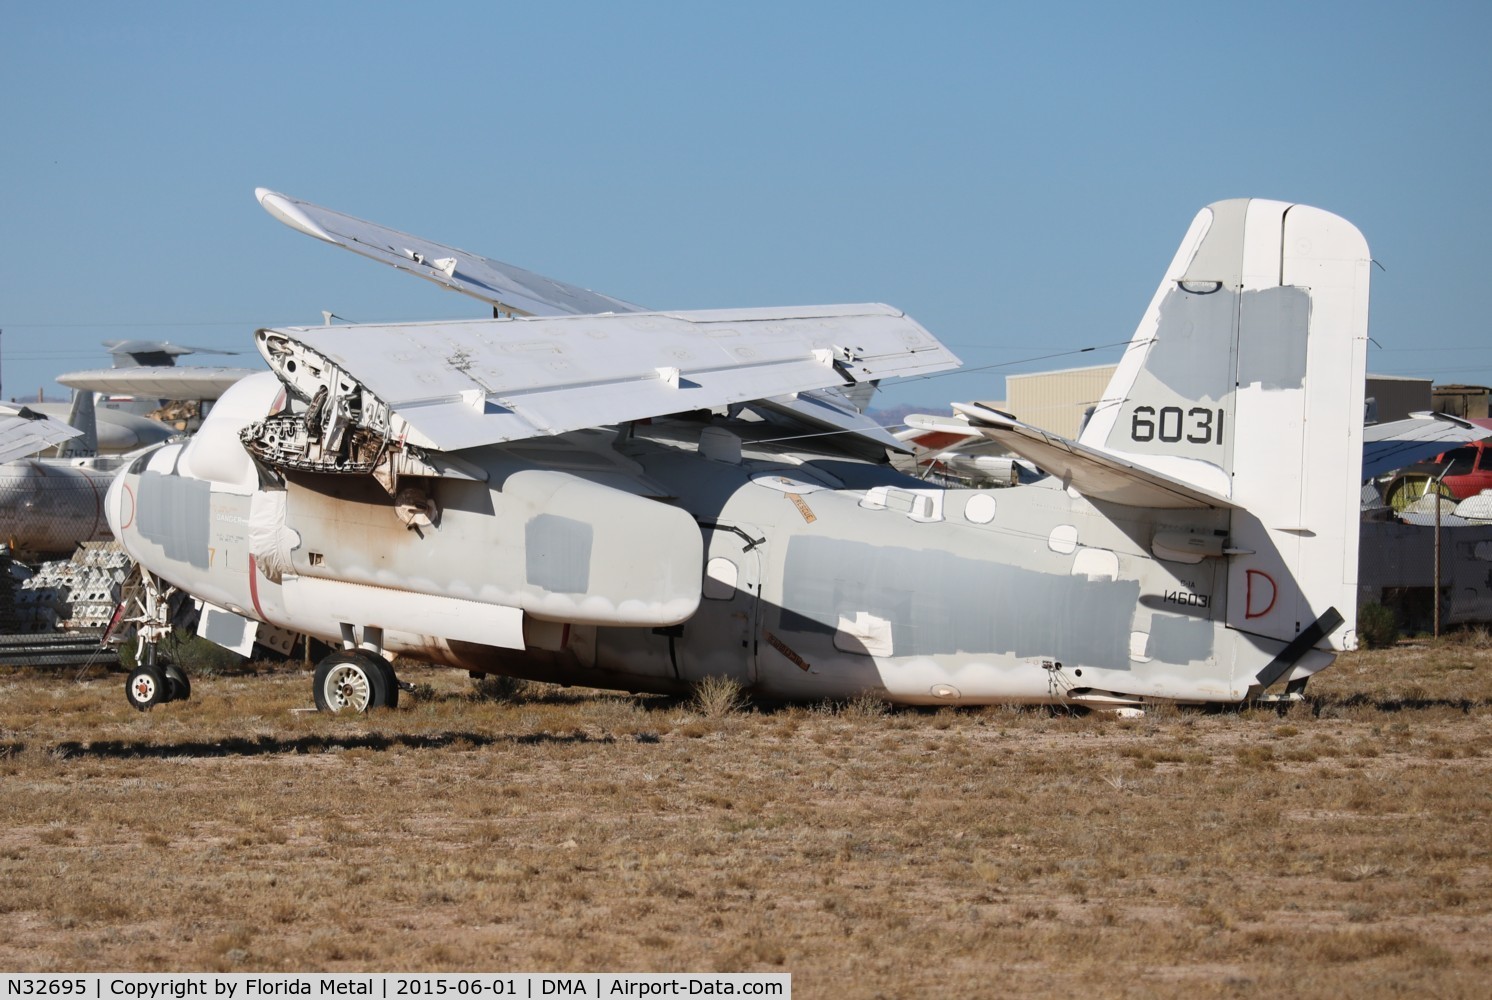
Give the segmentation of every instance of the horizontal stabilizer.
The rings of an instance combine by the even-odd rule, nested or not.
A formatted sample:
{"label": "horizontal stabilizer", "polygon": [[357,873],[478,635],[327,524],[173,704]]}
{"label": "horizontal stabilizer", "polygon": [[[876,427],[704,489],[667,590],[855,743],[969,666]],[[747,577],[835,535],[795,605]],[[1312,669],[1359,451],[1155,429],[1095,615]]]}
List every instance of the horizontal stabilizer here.
{"label": "horizontal stabilizer", "polygon": [[[1228,509],[1234,506],[1228,499],[1195,486],[1142,467],[1115,455],[1086,446],[1024,423],[1009,415],[982,405],[954,403],[954,409],[968,419],[968,427],[1031,462],[1089,499],[1140,507],[1169,508],[1211,508]],[[957,430],[958,421],[948,420],[947,426],[929,429]]]}
{"label": "horizontal stabilizer", "polygon": [[436,242],[395,230],[259,187],[255,195],[268,213],[293,229],[489,303],[504,311],[525,316],[555,316],[594,313],[627,313],[643,311],[643,307]]}
{"label": "horizontal stabilizer", "polygon": [[256,333],[258,348],[295,397],[312,403],[313,416],[328,420],[354,412],[341,401],[358,391],[369,393],[387,413],[376,415],[368,404],[357,404],[358,422],[421,448],[450,451],[847,384],[946,370],[959,361],[917,322],[887,305],[854,305],[273,329]]}
{"label": "horizontal stabilizer", "polygon": [[73,389],[116,395],[124,395],[173,400],[217,400],[230,387],[246,376],[258,373],[263,369],[220,367],[138,366],[81,371],[64,374],[56,378],[59,383]]}

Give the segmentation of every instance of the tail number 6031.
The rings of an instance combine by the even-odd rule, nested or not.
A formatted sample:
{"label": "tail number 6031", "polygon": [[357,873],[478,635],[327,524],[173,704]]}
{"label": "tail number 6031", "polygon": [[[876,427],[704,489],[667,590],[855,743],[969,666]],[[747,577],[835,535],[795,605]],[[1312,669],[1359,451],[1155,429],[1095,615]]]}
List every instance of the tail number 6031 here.
{"label": "tail number 6031", "polygon": [[1175,406],[1157,408],[1146,405],[1134,407],[1131,425],[1131,439],[1137,442],[1161,441],[1167,443],[1175,443],[1184,440],[1193,444],[1222,443],[1225,414],[1225,410],[1195,407],[1185,410]]}

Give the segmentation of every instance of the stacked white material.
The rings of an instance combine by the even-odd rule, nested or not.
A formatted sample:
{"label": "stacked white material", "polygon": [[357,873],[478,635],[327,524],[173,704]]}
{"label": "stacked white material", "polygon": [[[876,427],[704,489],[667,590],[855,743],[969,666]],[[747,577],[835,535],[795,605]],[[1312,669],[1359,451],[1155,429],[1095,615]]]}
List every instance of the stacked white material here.
{"label": "stacked white material", "polygon": [[130,559],[116,542],[84,542],[70,560],[59,560],[42,564],[31,578],[21,583],[16,595],[17,618],[30,623],[29,630],[101,628],[107,625],[118,602],[121,586],[130,571]]}

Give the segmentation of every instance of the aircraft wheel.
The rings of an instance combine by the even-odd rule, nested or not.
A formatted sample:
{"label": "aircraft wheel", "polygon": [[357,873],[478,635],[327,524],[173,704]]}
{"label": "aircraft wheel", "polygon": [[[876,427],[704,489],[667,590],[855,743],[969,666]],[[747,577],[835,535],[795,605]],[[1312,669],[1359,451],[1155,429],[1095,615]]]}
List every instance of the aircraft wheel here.
{"label": "aircraft wheel", "polygon": [[191,686],[188,677],[182,669],[175,664],[167,663],[162,670],[167,691],[164,701],[185,701],[190,698]]}
{"label": "aircraft wheel", "polygon": [[135,667],[128,675],[125,687],[127,699],[132,707],[140,711],[144,712],[167,700],[167,685],[164,677],[159,668],[152,664],[142,664]]}
{"label": "aircraft wheel", "polygon": [[1429,493],[1433,492],[1443,497],[1452,498],[1451,490],[1442,482],[1434,480],[1429,475],[1417,474],[1406,474],[1394,480],[1387,489],[1386,501],[1396,514],[1401,514],[1408,507]]}
{"label": "aircraft wheel", "polygon": [[344,650],[335,652],[323,659],[316,669],[313,684],[314,700],[318,711],[335,712],[363,712],[390,705],[388,677],[392,670],[382,658],[365,650]]}

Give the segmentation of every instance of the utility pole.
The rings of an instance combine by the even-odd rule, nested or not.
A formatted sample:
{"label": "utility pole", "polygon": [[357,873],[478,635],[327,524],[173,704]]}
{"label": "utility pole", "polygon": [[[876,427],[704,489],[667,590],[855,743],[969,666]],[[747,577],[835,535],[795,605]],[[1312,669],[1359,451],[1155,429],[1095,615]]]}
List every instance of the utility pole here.
{"label": "utility pole", "polygon": [[1442,552],[1441,529],[1441,496],[1437,489],[1434,494],[1435,516],[1434,554],[1433,621],[1433,638],[1438,639],[1440,635],[1441,615],[1441,560]]}

